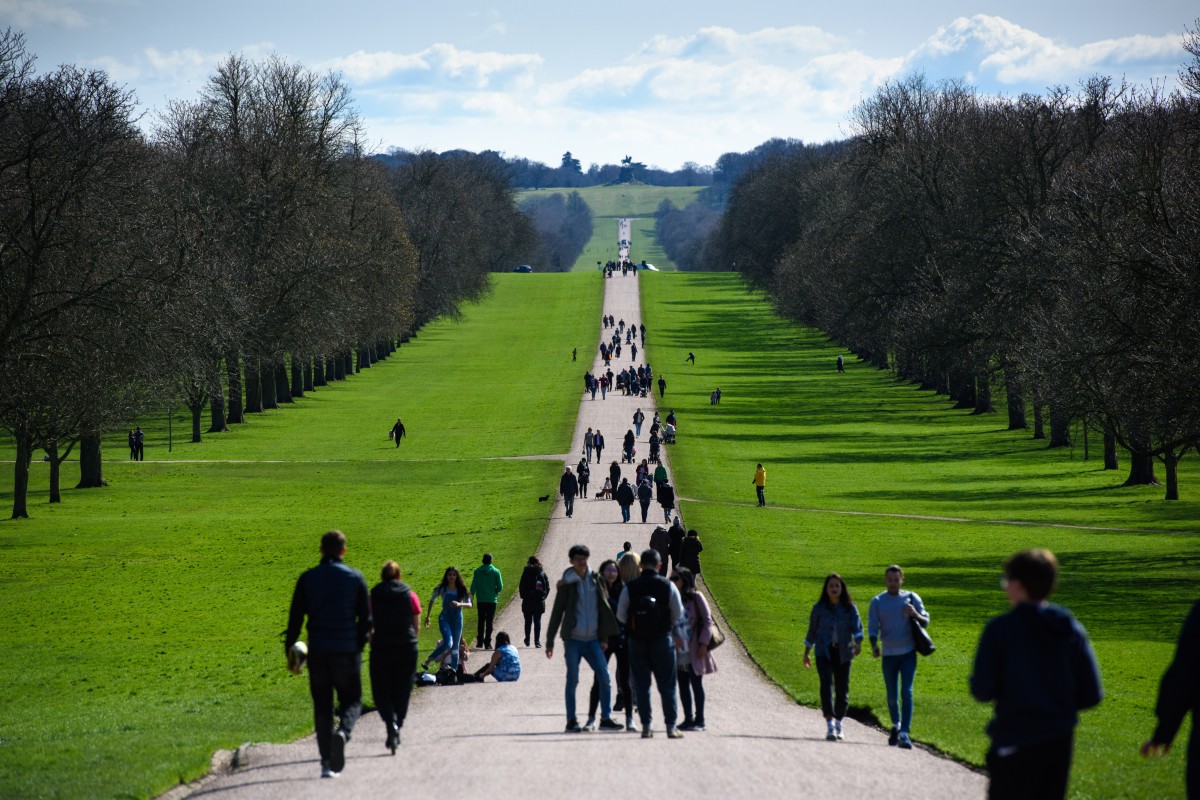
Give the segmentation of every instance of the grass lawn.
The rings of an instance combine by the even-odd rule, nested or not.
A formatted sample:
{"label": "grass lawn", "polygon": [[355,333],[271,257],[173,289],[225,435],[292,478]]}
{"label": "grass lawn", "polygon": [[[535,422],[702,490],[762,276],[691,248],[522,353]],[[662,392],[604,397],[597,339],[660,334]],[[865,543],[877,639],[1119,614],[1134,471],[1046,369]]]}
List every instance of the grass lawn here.
{"label": "grass lawn", "polygon": [[[1076,798],[1183,797],[1184,730],[1173,754],[1162,762],[1142,762],[1135,751],[1155,726],[1152,711],[1159,678],[1169,661],[1183,618],[1198,594],[1195,580],[1200,568],[1200,463],[1193,455],[1180,466],[1181,502],[1166,503],[1160,487],[1118,488],[1126,473],[1103,472],[1098,440],[1092,439],[1092,460],[1084,461],[1082,445],[1052,452],[1025,432],[1006,432],[1006,414],[976,416],[953,410],[946,399],[898,382],[849,356],[844,376],[833,368],[839,348],[818,333],[781,320],[733,274],[643,275],[642,294],[651,364],[668,381],[663,413],[673,408],[680,417],[680,442],[670,450],[687,521],[705,541],[705,580],[757,662],[799,702],[818,706],[817,675],[800,664],[808,614],[829,571],[842,573],[865,620],[869,598],[883,589],[883,567],[896,561],[906,568],[908,587],[921,595],[932,615],[931,632],[940,650],[919,664],[913,732],[916,739],[967,761],[982,763],[990,708],[973,702],[965,688],[978,636],[985,621],[1007,607],[997,583],[1004,557],[1024,547],[1044,546],[1057,553],[1064,572],[1055,600],[1070,608],[1088,629],[1100,659],[1107,696],[1100,708],[1084,713],[1078,732],[1071,795]],[[868,656],[855,665],[851,683],[852,704],[884,721],[888,719],[879,666]],[[760,460],[768,468],[767,509],[754,508],[753,470]],[[966,519],[957,523],[887,517],[882,514],[923,514]],[[1123,528],[1129,531],[1071,529],[1052,525]],[[720,386],[722,404],[710,407],[709,394]],[[989,520],[1027,521],[1029,526],[997,525]],[[696,366],[683,363],[689,350],[697,356]]]}
{"label": "grass lawn", "polygon": [[[191,430],[183,416],[175,417],[176,447],[166,453],[166,418],[146,420],[147,462],[125,462],[124,436],[111,437],[106,490],[65,490],[62,505],[46,505],[45,464],[33,465],[30,520],[0,522],[0,604],[11,622],[0,636],[0,703],[8,719],[0,730],[0,797],[150,796],[206,771],[211,752],[250,741],[287,740],[312,729],[307,682],[285,673],[281,634],[295,577],[316,561],[320,532],[337,526],[350,538],[347,560],[375,584],[383,560],[398,559],[407,579],[425,599],[448,563],[470,571],[489,550],[514,590],[523,560],[538,547],[550,509],[536,497],[551,491],[562,464],[555,461],[480,460],[496,456],[550,454],[567,450],[578,406],[577,371],[570,361],[570,346],[591,347],[603,286],[595,275],[561,275],[497,275],[491,297],[466,309],[463,321],[433,323],[389,359],[345,381],[195,445],[179,441]],[[403,416],[410,434],[397,451],[385,435],[397,416]],[[74,485],[77,470],[66,465],[63,485]],[[437,636],[431,628],[421,642],[426,652]],[[12,505],[7,479],[0,503]],[[12,459],[11,443],[5,443],[0,458]]]}
{"label": "grass lawn", "polygon": [[518,193],[518,202],[532,195],[578,192],[592,210],[594,217],[593,234],[574,266],[575,271],[595,270],[597,261],[603,263],[617,257],[617,219],[624,217],[633,217],[631,257],[636,261],[645,260],[662,270],[675,270],[676,266],[664,253],[656,238],[654,214],[664,199],[669,199],[679,208],[684,208],[696,199],[703,187],[664,187],[638,184],[615,186],[601,186],[576,189],[550,189],[526,190]]}

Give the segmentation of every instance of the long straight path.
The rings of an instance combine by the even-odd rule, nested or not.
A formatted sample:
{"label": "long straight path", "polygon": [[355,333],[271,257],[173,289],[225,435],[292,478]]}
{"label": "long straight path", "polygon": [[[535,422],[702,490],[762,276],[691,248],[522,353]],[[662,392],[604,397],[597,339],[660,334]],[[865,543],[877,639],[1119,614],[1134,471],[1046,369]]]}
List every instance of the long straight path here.
{"label": "long straight path", "polygon": [[[497,629],[508,631],[520,649],[523,671],[520,681],[431,688],[415,692],[399,753],[394,759],[383,747],[385,732],[377,714],[363,716],[347,749],[347,765],[338,780],[320,780],[316,745],[312,736],[284,745],[254,744],[238,751],[239,768],[219,771],[198,783],[175,790],[170,797],[280,798],[386,796],[390,790],[427,798],[440,794],[513,798],[533,794],[583,798],[690,796],[725,798],[813,796],[977,799],[986,793],[982,775],[921,748],[906,752],[889,746],[881,731],[846,720],[844,742],[824,741],[824,721],[817,711],[799,706],[760,672],[731,630],[726,644],[714,653],[719,671],[705,678],[707,730],[675,741],[665,738],[659,700],[652,692],[656,737],[644,741],[637,733],[564,734],[564,668],[561,645],[549,661],[544,650],[520,647],[524,628],[518,600],[498,614]],[[567,464],[578,462],[586,429],[601,430],[607,441],[601,464],[592,463],[591,497],[576,501],[573,518],[567,519],[559,499],[538,554],[552,581],[567,567],[567,550],[577,542],[591,548],[593,569],[630,541],[638,552],[647,546],[652,528],[664,520],[660,507],[652,505],[649,521],[622,523],[616,502],[594,499],[611,462],[620,458],[621,441],[638,407],[652,419],[655,400],[610,393],[606,399],[584,395]],[[606,279],[604,312],[629,324],[641,324],[637,277]],[[851,686],[880,679],[878,663],[863,657],[854,667]],[[586,717],[590,672],[583,664],[578,695],[579,717]],[[507,582],[516,583],[523,564],[500,564]],[[625,347],[615,367],[645,362],[640,339],[637,362],[631,360]],[[647,449],[648,423],[638,443],[639,459]],[[473,653],[468,666],[482,665],[489,653]],[[468,614],[464,635],[473,640],[474,614]],[[804,630],[792,632],[800,659]],[[597,352],[592,366],[598,375],[602,366]],[[646,331],[652,354],[655,333]],[[686,436],[687,422],[681,419],[681,436]],[[467,573],[476,564],[459,564]],[[585,362],[580,362],[580,390]]]}

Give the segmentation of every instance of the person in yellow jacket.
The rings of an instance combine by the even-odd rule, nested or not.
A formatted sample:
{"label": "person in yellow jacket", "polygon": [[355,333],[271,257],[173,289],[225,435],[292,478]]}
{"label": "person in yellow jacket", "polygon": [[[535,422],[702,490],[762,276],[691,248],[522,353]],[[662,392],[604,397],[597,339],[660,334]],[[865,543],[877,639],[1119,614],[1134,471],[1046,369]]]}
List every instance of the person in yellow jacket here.
{"label": "person in yellow jacket", "polygon": [[753,482],[756,488],[758,504],[759,507],[765,507],[765,492],[766,472],[762,464],[758,463]]}

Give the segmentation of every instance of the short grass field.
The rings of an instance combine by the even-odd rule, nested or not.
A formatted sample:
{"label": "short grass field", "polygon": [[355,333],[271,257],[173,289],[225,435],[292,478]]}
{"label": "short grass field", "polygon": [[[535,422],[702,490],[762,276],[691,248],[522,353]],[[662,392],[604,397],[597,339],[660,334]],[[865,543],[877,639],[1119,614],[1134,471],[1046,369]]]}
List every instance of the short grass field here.
{"label": "short grass field", "polygon": [[594,215],[593,235],[574,265],[575,271],[588,271],[597,269],[596,262],[604,263],[617,257],[617,219],[625,217],[635,218],[632,223],[631,256],[637,263],[644,260],[663,270],[675,270],[676,266],[664,253],[656,238],[654,214],[664,199],[670,199],[679,209],[687,206],[697,198],[703,187],[665,187],[642,184],[628,184],[615,186],[600,186],[575,189],[549,189],[527,190],[518,193],[518,202],[533,195],[577,192],[588,204]]}
{"label": "short grass field", "polygon": [[[1200,593],[1200,461],[1194,454],[1181,465],[1179,502],[1166,503],[1161,487],[1118,488],[1126,472],[1104,472],[1096,439],[1086,462],[1082,446],[1051,451],[1024,432],[1008,432],[1006,414],[975,416],[951,409],[951,403],[847,357],[846,374],[834,370],[839,347],[815,332],[781,320],[732,273],[643,275],[640,283],[650,362],[668,384],[661,410],[679,414],[679,443],[670,450],[686,522],[703,538],[705,582],[758,663],[799,702],[818,706],[818,676],[800,663],[808,616],[827,572],[841,572],[865,620],[870,597],[883,590],[883,569],[893,561],[905,567],[908,588],[920,594],[932,616],[930,631],[940,649],[918,667],[913,735],[919,741],[978,765],[983,759],[990,708],[971,700],[966,683],[983,623],[1008,607],[998,584],[1004,557],[1029,546],[1047,547],[1057,553],[1064,571],[1056,600],[1071,609],[1090,632],[1102,669],[1107,697],[1099,708],[1083,713],[1077,738],[1072,798],[1183,797],[1185,729],[1168,759],[1144,763],[1136,750],[1154,729],[1153,709],[1159,678],[1169,662],[1183,618]],[[851,702],[861,713],[888,720],[879,665],[865,653],[852,669]],[[768,509],[756,508],[752,476],[757,462],[766,466]],[[947,516],[965,521],[915,520],[888,514]],[[722,404],[710,406],[710,392],[720,386]],[[683,363],[690,350],[697,364]]]}
{"label": "short grass field", "polygon": [[[525,558],[537,548],[551,509],[536,498],[554,491],[561,461],[487,460],[495,457],[562,453],[568,448],[578,406],[578,371],[569,358],[572,345],[591,352],[603,285],[595,275],[496,275],[492,296],[466,309],[462,321],[433,323],[391,357],[368,370],[199,444],[182,443],[191,430],[184,415],[174,417],[175,447],[167,453],[166,418],[147,419],[146,462],[129,463],[122,433],[113,435],[106,449],[106,490],[65,490],[62,505],[46,505],[46,465],[34,463],[29,520],[0,522],[0,604],[8,621],[0,638],[0,708],[0,797],[148,797],[206,771],[212,751],[251,741],[286,741],[312,730],[307,681],[285,672],[281,636],[296,576],[317,561],[320,533],[336,526],[349,536],[347,561],[375,584],[383,560],[396,558],[409,582],[426,598],[449,563],[469,571],[491,550],[512,594]],[[398,415],[410,432],[397,450],[386,436]],[[11,463],[6,464],[0,499],[6,514],[11,503]],[[64,486],[74,486],[78,469],[64,464]],[[433,627],[422,636],[426,654],[437,635]],[[0,459],[12,459],[11,443],[4,442]]]}

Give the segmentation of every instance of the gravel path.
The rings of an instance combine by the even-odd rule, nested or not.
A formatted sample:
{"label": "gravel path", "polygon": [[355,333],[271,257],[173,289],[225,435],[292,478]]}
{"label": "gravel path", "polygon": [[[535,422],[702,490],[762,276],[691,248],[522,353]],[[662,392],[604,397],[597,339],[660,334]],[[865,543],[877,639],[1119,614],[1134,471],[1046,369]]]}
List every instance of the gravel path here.
{"label": "gravel path", "polygon": [[[653,695],[656,736],[647,742],[634,733],[565,734],[564,675],[561,646],[549,661],[542,650],[519,647],[524,668],[521,680],[513,684],[486,683],[418,690],[414,695],[397,758],[383,748],[384,728],[373,712],[362,719],[347,750],[347,766],[338,780],[321,780],[314,737],[282,745],[254,744],[238,749],[235,769],[219,753],[211,776],[168,793],[168,798],[197,797],[279,798],[384,796],[392,791],[418,797],[483,795],[505,799],[540,793],[578,798],[690,796],[731,797],[796,797],[810,792],[841,797],[936,798],[981,798],[985,792],[984,776],[922,749],[904,751],[888,746],[882,732],[846,719],[844,742],[824,742],[824,721],[817,711],[798,706],[764,677],[726,625],[729,641],[715,653],[720,671],[705,678],[707,731],[673,741],[665,738],[657,695]],[[593,463],[592,498],[576,501],[574,519],[566,520],[559,500],[538,553],[552,580],[567,566],[567,549],[579,541],[591,547],[593,568],[619,551],[625,539],[641,550],[663,514],[652,504],[650,522],[622,524],[616,502],[593,499],[609,463],[620,456],[620,443],[637,406],[651,419],[654,400],[599,395],[582,401],[571,453],[580,454],[584,430],[600,428],[608,442],[601,467]],[[606,280],[605,312],[629,323],[640,322],[637,277]],[[519,600],[498,614],[497,630],[507,630],[518,645],[523,635]],[[880,679],[878,663],[866,657],[854,668],[852,684]],[[583,665],[578,696],[581,718],[586,715],[589,670]],[[500,564],[507,582],[517,582],[521,564]],[[666,375],[670,395],[672,365],[656,365],[656,373]],[[639,458],[647,449],[648,423],[639,444]],[[471,667],[481,665],[487,654],[472,654]],[[468,614],[465,634],[473,635],[474,615]],[[803,633],[795,631],[798,659]],[[664,418],[671,405],[668,399],[661,405]],[[630,363],[624,347],[622,365]],[[653,346],[654,330],[646,331]]]}

